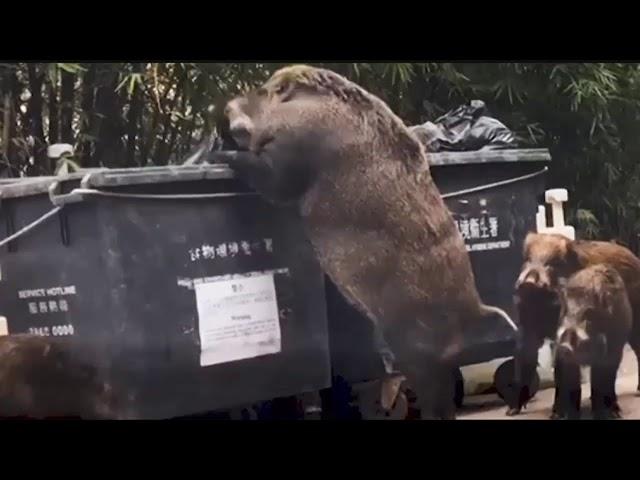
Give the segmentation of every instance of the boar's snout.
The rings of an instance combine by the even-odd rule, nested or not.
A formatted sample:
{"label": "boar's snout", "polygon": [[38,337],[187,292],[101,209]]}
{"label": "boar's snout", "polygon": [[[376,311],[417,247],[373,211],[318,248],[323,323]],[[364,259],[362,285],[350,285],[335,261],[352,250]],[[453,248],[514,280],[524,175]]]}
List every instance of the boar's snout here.
{"label": "boar's snout", "polygon": [[242,107],[242,101],[238,99],[229,102],[225,109],[225,114],[229,122],[229,133],[240,150],[248,150],[250,145],[254,127],[253,122],[249,116],[244,111]]}
{"label": "boar's snout", "polygon": [[592,342],[586,330],[580,326],[570,326],[572,327],[561,328],[559,332],[557,341],[559,353],[573,357],[575,361],[581,364],[586,364],[593,353],[593,349],[599,342]]}
{"label": "boar's snout", "polygon": [[544,268],[533,266],[526,266],[522,271],[515,285],[516,292],[521,292],[529,290],[551,290],[551,283],[549,277]]}

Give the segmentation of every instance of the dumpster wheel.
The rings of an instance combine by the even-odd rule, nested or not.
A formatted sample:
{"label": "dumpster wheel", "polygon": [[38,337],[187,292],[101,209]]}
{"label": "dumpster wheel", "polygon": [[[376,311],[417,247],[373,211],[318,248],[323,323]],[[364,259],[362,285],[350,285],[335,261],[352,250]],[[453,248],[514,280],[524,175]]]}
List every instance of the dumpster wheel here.
{"label": "dumpster wheel", "polygon": [[[503,401],[507,398],[511,398],[513,394],[513,381],[515,374],[515,361],[510,359],[499,366],[494,375],[494,384],[498,395]],[[529,388],[530,396],[527,401],[534,397],[538,392],[540,385],[540,378],[538,373],[536,370]]]}

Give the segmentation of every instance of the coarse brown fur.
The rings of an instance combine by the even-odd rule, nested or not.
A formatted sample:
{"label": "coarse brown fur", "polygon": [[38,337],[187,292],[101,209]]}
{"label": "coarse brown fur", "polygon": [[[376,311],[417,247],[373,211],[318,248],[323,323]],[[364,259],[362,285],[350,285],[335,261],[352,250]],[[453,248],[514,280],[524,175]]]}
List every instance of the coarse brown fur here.
{"label": "coarse brown fur", "polygon": [[591,400],[594,419],[621,418],[621,413],[617,400],[615,385],[618,369],[622,360],[623,350],[632,327],[632,312],[624,282],[616,270],[608,265],[600,264],[587,267],[575,273],[559,291],[562,307],[556,341],[557,345],[555,370],[556,390],[556,399],[552,418],[579,418],[581,401],[580,366],[591,366]]}
{"label": "coarse brown fur", "polygon": [[101,419],[110,418],[111,398],[111,387],[105,382],[99,380],[94,369],[76,359],[60,338],[27,335],[0,336],[0,418],[25,417],[36,419],[55,417],[75,417],[91,419]]}
{"label": "coarse brown fur", "polygon": [[613,242],[595,241],[573,241],[561,235],[530,233],[526,239],[524,249],[524,262],[520,276],[516,283],[516,288],[520,321],[521,344],[516,355],[517,368],[516,393],[509,403],[508,415],[518,414],[529,399],[522,386],[528,383],[527,378],[534,374],[537,361],[538,350],[545,338],[554,339],[559,319],[559,308],[557,292],[560,281],[587,267],[600,264],[608,264],[618,272],[624,281],[633,313],[633,327],[628,341],[639,359],[640,357],[640,260],[630,250]]}
{"label": "coarse brown fur", "polygon": [[258,90],[228,103],[227,112],[234,139],[248,153],[239,155],[229,164],[272,202],[294,206],[301,217],[322,266],[344,296],[380,327],[396,356],[400,367],[417,391],[426,417],[453,418],[453,384],[451,373],[455,358],[462,348],[468,325],[497,312],[483,305],[477,292],[469,258],[462,239],[432,179],[423,147],[385,103],[355,84],[331,71],[304,66],[293,66],[278,71]]}

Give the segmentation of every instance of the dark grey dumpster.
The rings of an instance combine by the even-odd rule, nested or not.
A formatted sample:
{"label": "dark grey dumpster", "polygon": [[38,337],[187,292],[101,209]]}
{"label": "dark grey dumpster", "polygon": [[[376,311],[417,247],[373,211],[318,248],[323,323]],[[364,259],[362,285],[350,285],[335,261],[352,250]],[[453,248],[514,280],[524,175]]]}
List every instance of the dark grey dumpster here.
{"label": "dark grey dumpster", "polygon": [[50,217],[0,250],[0,315],[6,316],[10,335],[23,332],[66,337],[71,345],[98,353],[100,372],[117,384],[122,418],[163,418],[191,415],[326,388],[330,382],[330,372],[323,276],[299,224],[289,212],[269,206],[233,178],[231,170],[217,166],[200,166],[100,171],[20,182],[0,187],[0,229],[7,238],[48,213]]}
{"label": "dark grey dumpster", "polygon": [[[513,286],[521,267],[523,242],[526,234],[536,228],[535,217],[538,205],[544,202],[545,174],[551,159],[549,151],[545,149],[505,150],[429,154],[431,169],[434,180],[444,197],[469,250],[478,289],[485,303],[501,307],[516,319],[513,303]],[[335,289],[329,286],[328,298],[329,326],[334,382],[355,383],[378,378],[384,373],[382,363],[373,348],[372,329],[368,321],[346,303]],[[467,339],[468,344],[462,359],[462,365],[479,363],[513,355],[516,334],[500,318],[494,321],[485,323]]]}

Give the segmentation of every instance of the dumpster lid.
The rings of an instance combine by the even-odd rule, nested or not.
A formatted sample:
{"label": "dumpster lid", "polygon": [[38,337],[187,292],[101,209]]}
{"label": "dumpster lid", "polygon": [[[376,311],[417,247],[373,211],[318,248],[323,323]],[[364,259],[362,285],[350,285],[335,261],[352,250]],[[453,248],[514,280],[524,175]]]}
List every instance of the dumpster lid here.
{"label": "dumpster lid", "polygon": [[507,149],[503,150],[495,150],[460,152],[449,152],[427,153],[430,166],[439,166],[471,164],[496,163],[529,162],[551,162],[551,156],[548,149]]}
{"label": "dumpster lid", "polygon": [[235,178],[235,173],[225,164],[203,164],[201,165],[149,167],[116,169],[105,169],[91,174],[84,183],[88,187],[113,187],[129,185],[164,183],[205,180],[222,180]]}
{"label": "dumpster lid", "polygon": [[38,177],[30,177],[0,184],[0,198],[15,198],[48,193],[50,187],[54,182],[63,183],[71,181],[81,181],[83,188],[106,187],[114,187],[132,185],[178,182],[204,180],[219,180],[236,178],[233,172],[227,165],[199,165],[195,166],[171,166],[116,169],[89,169],[58,176]]}

